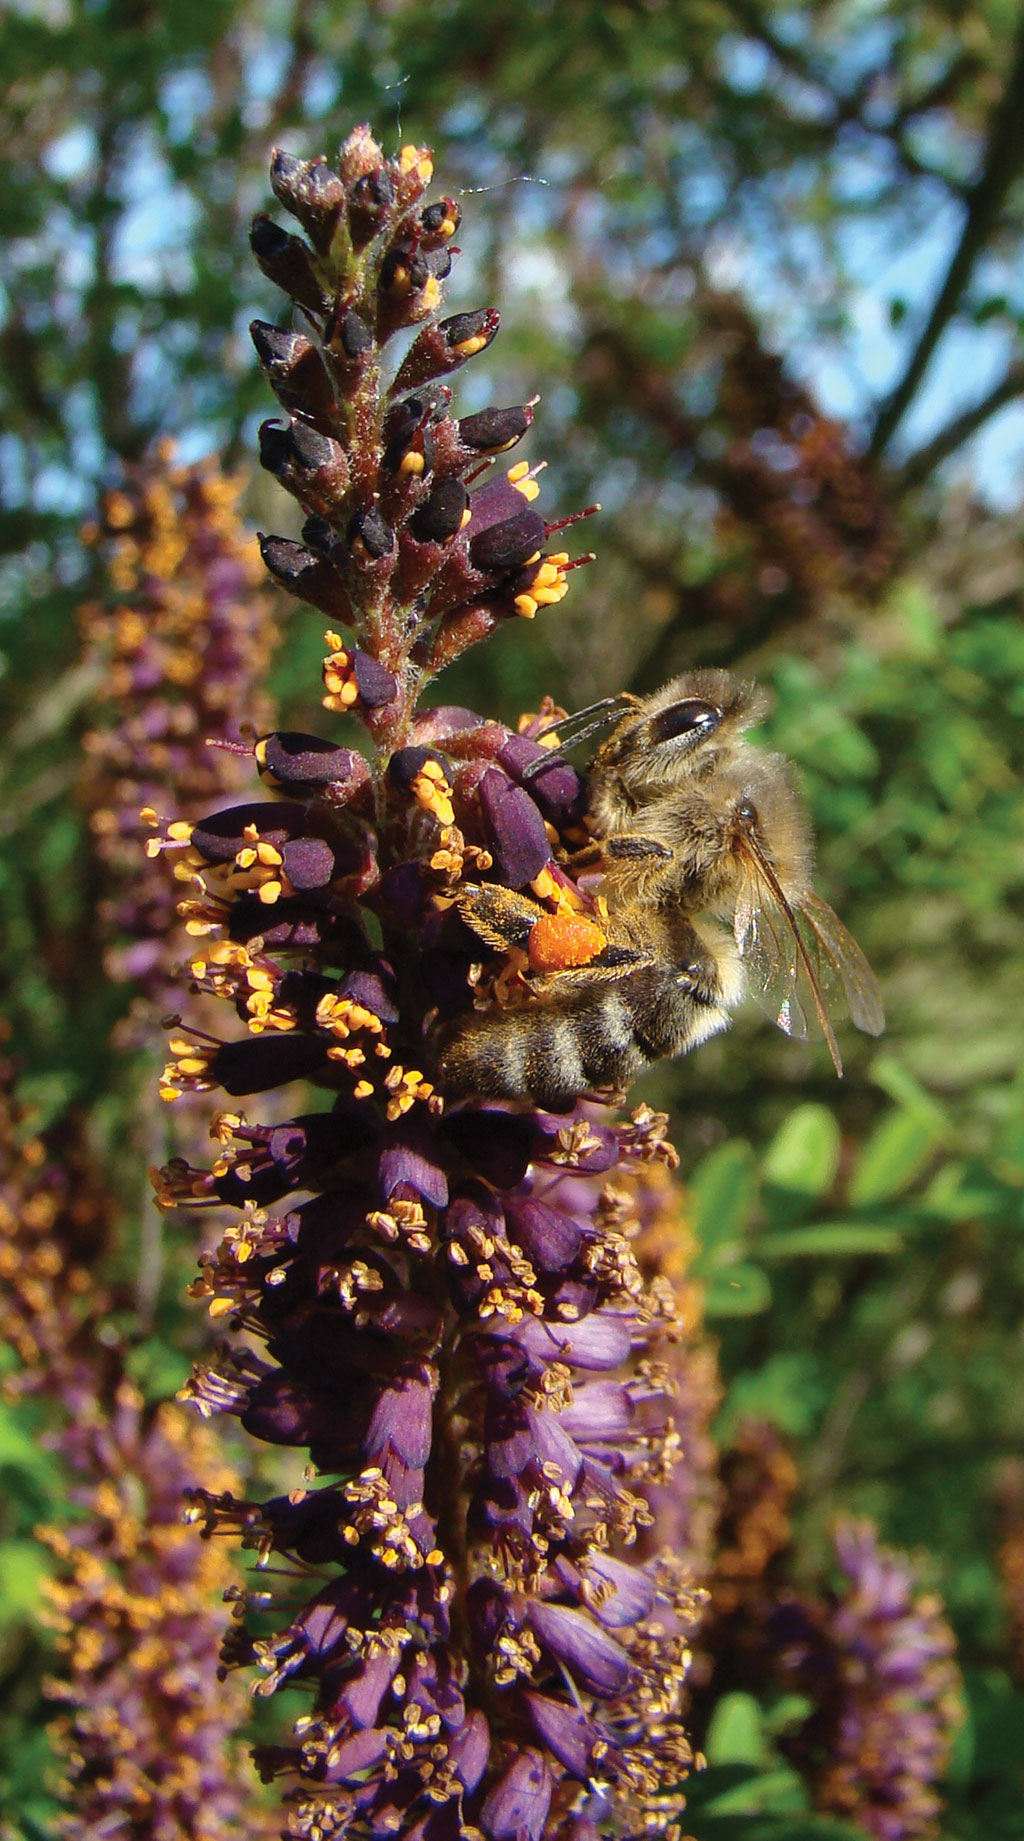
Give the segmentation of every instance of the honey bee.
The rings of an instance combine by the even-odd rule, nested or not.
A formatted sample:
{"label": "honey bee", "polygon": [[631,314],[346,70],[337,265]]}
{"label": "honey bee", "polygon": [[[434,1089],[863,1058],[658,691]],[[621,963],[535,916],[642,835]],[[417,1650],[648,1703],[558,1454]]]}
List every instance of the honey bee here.
{"label": "honey bee", "polygon": [[[496,884],[466,885],[456,901],[463,920],[493,951],[516,955],[526,975],[517,1008],[494,1004],[455,1023],[441,1044],[441,1067],[449,1093],[526,1099],[558,1111],[593,1089],[625,1089],[652,1062],[684,1054],[729,1025],[731,1012],[748,993],[758,998],[784,1032],[803,1039],[815,1019],[841,1078],[842,1064],[828,1009],[845,1009],[859,1029],[876,1036],[885,1027],[880,992],[866,959],[835,913],[812,889],[810,832],[786,760],[751,746],[744,732],[764,714],[765,700],[757,688],[717,669],[684,673],[647,698],[624,697],[595,708],[597,722],[615,709],[621,718],[588,764],[586,824],[592,841],[565,861],[569,872],[600,875],[600,922],[580,928],[586,944],[559,952],[531,950],[551,929],[552,918],[539,902]],[[585,711],[559,728],[559,753],[595,727],[595,712]]]}

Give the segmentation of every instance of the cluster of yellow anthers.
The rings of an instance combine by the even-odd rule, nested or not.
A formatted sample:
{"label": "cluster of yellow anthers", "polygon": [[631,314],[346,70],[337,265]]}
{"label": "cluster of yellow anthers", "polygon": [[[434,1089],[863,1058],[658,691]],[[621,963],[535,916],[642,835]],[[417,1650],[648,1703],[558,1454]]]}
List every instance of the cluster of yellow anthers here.
{"label": "cluster of yellow anthers", "polygon": [[339,1532],[347,1545],[354,1547],[366,1542],[380,1564],[393,1571],[419,1568],[425,1565],[441,1566],[446,1556],[440,1548],[433,1548],[424,1554],[412,1531],[412,1525],[423,1516],[423,1503],[412,1502],[403,1512],[391,1493],[391,1487],[379,1466],[369,1466],[344,1485],[343,1494],[352,1511],[349,1522],[340,1524]]}
{"label": "cluster of yellow anthers", "polygon": [[[528,1258],[503,1235],[497,1235],[482,1225],[470,1226],[460,1242],[451,1244],[447,1250],[450,1264],[464,1268],[472,1265],[476,1279],[487,1288],[478,1301],[477,1311],[481,1321],[497,1316],[514,1326],[526,1316],[542,1317],[544,1309],[544,1298],[537,1288],[537,1275]],[[494,1263],[497,1258],[506,1270],[500,1283],[494,1280]]]}
{"label": "cluster of yellow anthers", "polygon": [[[197,884],[206,890],[212,882],[226,884],[225,893],[230,900],[241,894],[253,894],[263,905],[272,906],[284,895],[293,892],[283,867],[282,853],[273,843],[260,837],[255,825],[245,827],[242,844],[231,860],[213,864],[190,846],[194,826],[183,820],[175,820],[166,825],[164,835],[147,838],[145,851],[148,858],[154,859],[167,849],[181,852],[171,869],[175,881]],[[187,931],[194,934],[207,933],[213,923],[194,916],[187,923]],[[159,817],[153,807],[144,807],[140,813],[141,821],[150,826],[159,825]],[[187,911],[184,904],[178,911],[184,915]]]}
{"label": "cluster of yellow anthers", "polygon": [[322,674],[325,691],[322,701],[323,707],[335,713],[346,713],[359,698],[359,688],[356,678],[352,653],[346,647],[342,636],[332,629],[325,631],[324,639],[329,651],[323,662]]}
{"label": "cluster of yellow anthers", "polygon": [[270,963],[259,963],[247,946],[223,939],[191,959],[190,970],[197,985],[205,993],[244,1007],[249,1031],[255,1035],[271,1030],[287,1033],[296,1028],[298,1019],[294,1010],[276,1003],[278,983],[276,970]]}
{"label": "cluster of yellow anthers", "polygon": [[410,784],[410,790],[419,804],[436,818],[442,826],[451,826],[454,822],[454,813],[451,798],[452,789],[439,762],[428,758]]}

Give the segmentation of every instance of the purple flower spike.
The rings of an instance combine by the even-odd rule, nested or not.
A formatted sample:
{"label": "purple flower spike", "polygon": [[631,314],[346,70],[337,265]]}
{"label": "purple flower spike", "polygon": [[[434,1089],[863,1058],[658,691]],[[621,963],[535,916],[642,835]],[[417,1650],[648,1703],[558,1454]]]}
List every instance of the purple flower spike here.
{"label": "purple flower spike", "polygon": [[[323,707],[363,727],[361,748],[298,732],[264,732],[253,750],[266,793],[164,828],[152,844],[187,888],[191,986],[233,1020],[224,1032],[175,1023],[163,1096],[221,1090],[210,1169],[177,1158],[160,1174],[160,1203],[231,1211],[193,1286],[223,1332],[240,1333],[185,1389],[203,1414],[225,1413],[295,1464],[277,1496],[260,1503],[197,1490],[192,1507],[207,1533],[236,1532],[267,1568],[239,1600],[224,1666],[259,1666],[264,1701],[291,1683],[305,1695],[294,1732],[259,1749],[261,1773],[281,1780],[292,1841],[591,1841],[598,1818],[622,1835],[660,1832],[677,1820],[692,1756],[682,1722],[690,1640],[700,1606],[682,1558],[641,1554],[652,1494],[681,1462],[668,1355],[683,1332],[669,1287],[637,1262],[653,1166],[672,1162],[658,1118],[572,1100],[562,1114],[453,1089],[440,1045],[455,1016],[531,1001],[531,938],[600,944],[600,903],[573,878],[585,792],[579,776],[529,739],[457,706],[417,707],[434,674],[506,619],[547,617],[568,589],[569,553],[551,550],[530,465],[483,469],[528,431],[533,409],[487,410],[458,421],[446,382],[498,332],[492,309],[440,314],[460,208],[447,196],[428,200],[430,154],[410,146],[391,159],[359,128],[333,164],[275,155],[273,189],[304,235],[258,220],[254,246],[262,268],[302,306],[301,332],[258,322],[252,336],[283,415],[261,432],[261,461],[303,510],[300,537],[264,537],[266,566],[291,594],[328,614]],[[314,1089],[297,1117],[276,1097],[266,1123],[235,1110],[231,1101],[302,1079]],[[503,954],[470,924],[469,893],[515,917],[517,948]]]}
{"label": "purple flower spike", "polygon": [[849,1583],[827,1606],[796,1602],[782,1608],[773,1628],[791,1676],[807,1693],[817,1708],[795,1743],[798,1757],[805,1753],[816,1801],[821,1808],[851,1819],[878,1841],[934,1841],[942,1806],[938,1790],[963,1713],[962,1685],[954,1657],[954,1639],[935,1594],[919,1590],[907,1559],[880,1546],[869,1521],[841,1523],[835,1534],[836,1555]]}

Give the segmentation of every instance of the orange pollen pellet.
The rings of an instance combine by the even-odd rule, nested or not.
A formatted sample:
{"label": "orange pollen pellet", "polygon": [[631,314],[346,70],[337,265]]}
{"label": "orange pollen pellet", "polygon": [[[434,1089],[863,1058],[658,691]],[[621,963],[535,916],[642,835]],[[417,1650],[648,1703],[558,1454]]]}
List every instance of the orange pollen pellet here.
{"label": "orange pollen pellet", "polygon": [[583,966],[591,962],[607,944],[606,936],[593,922],[579,915],[560,913],[540,917],[531,931],[528,944],[528,955],[531,968],[538,972],[548,972]]}

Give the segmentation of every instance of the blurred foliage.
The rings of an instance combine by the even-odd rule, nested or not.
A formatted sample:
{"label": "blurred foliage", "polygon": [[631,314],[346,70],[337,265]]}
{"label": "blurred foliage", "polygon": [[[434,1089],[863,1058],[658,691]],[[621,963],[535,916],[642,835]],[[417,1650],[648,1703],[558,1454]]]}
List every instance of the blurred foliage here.
{"label": "blurred foliage", "polygon": [[[157,1397],[198,1332],[177,1301],[195,1252],[182,1231],[161,1244],[147,1218],[140,1172],[163,1153],[149,1075],[110,1043],[131,994],[103,978],[97,910],[103,880],[88,832],[78,751],[102,687],[81,665],[74,610],[96,587],[96,558],[76,540],[103,487],[162,434],[236,465],[272,407],[248,348],[247,319],[280,308],[247,252],[247,218],[266,203],[267,148],[329,149],[355,119],[434,145],[446,188],[470,191],[451,307],[498,301],[506,327],[460,409],[544,395],[531,458],[546,452],[563,506],[604,501],[591,535],[601,559],[534,634],[511,628],[446,683],[443,695],[510,718],[548,690],[569,705],[706,660],[756,672],[776,693],[766,737],[798,762],[820,837],[821,884],[879,970],[891,1023],[882,1048],[843,1036],[848,1078],[837,1088],[822,1050],[789,1043],[754,1017],[645,1086],[677,1119],[709,1310],[727,1381],[721,1436],[750,1413],[772,1420],[794,1440],[802,1477],[796,1565],[814,1576],[836,1510],[871,1513],[887,1539],[925,1552],[960,1635],[971,1696],[944,1833],[961,1841],[1022,1834],[1023,1667],[999,1562],[998,1500],[1006,1465],[1019,1450],[1024,1376],[1024,951],[1024,642],[1019,488],[1024,142],[1024,17],[1008,1],[688,0],[522,6],[407,0],[360,8],[332,0],[15,0],[1,18],[4,276],[0,307],[4,749],[0,926],[22,1088],[45,1124],[79,1101],[122,1208],[121,1262],[157,1300],[141,1384]],[[0,1624],[0,1835],[47,1833],[39,1724],[40,1643],[27,1632],[31,1530],[54,1486],[50,1459],[3,1414]],[[736,1695],[718,1705],[690,1825],[706,1841],[837,1841],[860,1832],[813,1815],[777,1741],[794,1710]],[[320,621],[289,618],[274,684],[296,726],[315,729]],[[276,488],[252,480],[253,521],[289,530]]]}

